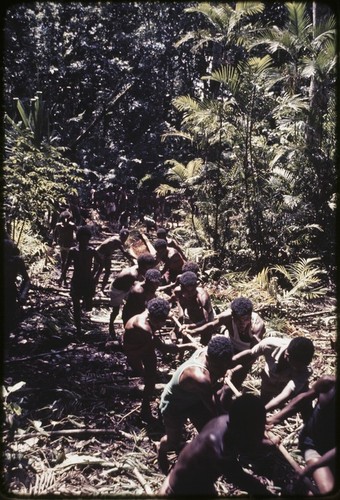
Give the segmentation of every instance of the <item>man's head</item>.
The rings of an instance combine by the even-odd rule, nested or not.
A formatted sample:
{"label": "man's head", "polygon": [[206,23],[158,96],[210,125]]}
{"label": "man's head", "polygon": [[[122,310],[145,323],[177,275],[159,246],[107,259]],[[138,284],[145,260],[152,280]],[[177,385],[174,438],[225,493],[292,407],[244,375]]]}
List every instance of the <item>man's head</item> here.
{"label": "man's head", "polygon": [[197,279],[197,275],[194,273],[190,271],[185,271],[187,272],[182,273],[179,278],[179,282],[181,286],[182,295],[185,297],[190,297],[195,295],[196,293]]}
{"label": "man's head", "polygon": [[68,210],[64,210],[66,211],[61,212],[60,217],[59,216],[61,222],[67,222],[71,220],[72,216],[72,215]]}
{"label": "man's head", "polygon": [[161,284],[162,277],[161,272],[157,269],[155,269],[151,268],[153,269],[148,269],[145,274],[145,281],[149,289],[156,291],[157,289]]}
{"label": "man's head", "polygon": [[258,397],[252,394],[243,394],[232,402],[229,412],[229,434],[231,439],[235,444],[239,451],[250,451],[255,449],[260,443],[264,436],[266,417],[266,413],[264,405]]}
{"label": "man's head", "polygon": [[145,253],[138,256],[137,261],[138,268],[141,274],[145,275],[146,271],[149,269],[153,268],[156,264],[156,260],[154,256],[149,253]]}
{"label": "man's head", "polygon": [[119,233],[119,237],[122,243],[126,243],[124,242],[128,239],[129,233],[130,232],[126,229],[121,229]]}
{"label": "man's head", "polygon": [[170,305],[168,301],[164,299],[160,298],[155,298],[150,300],[147,304],[147,308],[149,315],[149,321],[153,329],[156,330],[164,326],[170,310]]}
{"label": "man's head", "polygon": [[199,272],[199,267],[197,263],[190,261],[188,261],[184,263],[182,267],[182,272],[184,273],[188,271],[195,273],[197,276]]}
{"label": "man's head", "polygon": [[233,355],[233,346],[230,339],[222,335],[215,335],[209,342],[207,346],[207,353],[208,365],[209,371],[213,371],[216,376],[220,377],[224,376],[226,372],[230,367]]}
{"label": "man's head", "polygon": [[167,230],[164,228],[162,227],[157,229],[156,234],[157,238],[160,239],[166,240],[167,234]]}
{"label": "man's head", "polygon": [[251,317],[253,309],[253,305],[249,298],[242,297],[238,297],[232,301],[230,307],[231,307],[232,315],[234,319],[238,325],[242,332],[245,328],[249,325],[251,321]]}
{"label": "man's head", "polygon": [[157,253],[157,255],[163,255],[166,253],[167,247],[167,241],[164,239],[158,239],[160,238],[156,239],[154,243],[154,247]]}
{"label": "man's head", "polygon": [[286,358],[291,366],[297,370],[303,369],[311,363],[314,353],[314,346],[313,342],[309,339],[304,337],[294,337],[290,342],[287,348],[286,353]]}
{"label": "man's head", "polygon": [[92,236],[92,232],[91,229],[87,226],[81,226],[78,230],[76,234],[76,238],[79,243],[81,244],[85,244],[89,242]]}

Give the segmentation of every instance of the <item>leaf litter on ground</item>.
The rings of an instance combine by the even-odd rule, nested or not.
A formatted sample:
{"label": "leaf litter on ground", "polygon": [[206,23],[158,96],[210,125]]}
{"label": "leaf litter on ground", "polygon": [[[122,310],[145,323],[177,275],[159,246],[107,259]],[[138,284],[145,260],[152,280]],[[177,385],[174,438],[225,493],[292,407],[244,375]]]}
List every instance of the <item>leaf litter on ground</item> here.
{"label": "leaf litter on ground", "polygon": [[[77,340],[72,320],[71,303],[68,289],[58,291],[56,284],[59,273],[56,265],[36,276],[21,326],[12,334],[6,347],[3,382],[5,398],[5,422],[3,428],[3,481],[8,492],[14,495],[38,496],[52,494],[71,496],[113,497],[118,496],[151,496],[156,494],[164,478],[157,465],[157,444],[163,433],[162,425],[148,426],[138,418],[143,384],[139,378],[132,378],[122,351],[112,347],[108,341],[108,323],[109,307],[100,293],[91,315],[84,318],[85,333],[83,342]],[[334,374],[336,370],[336,354],[334,348],[336,342],[334,316],[335,300],[332,295],[309,302],[299,301],[292,310],[287,307],[281,312],[264,291],[253,302],[262,309],[268,332],[280,332],[282,336],[304,335],[312,339],[316,347],[312,381],[325,374]],[[262,463],[250,470],[277,496],[289,491],[295,479],[294,471],[277,452],[272,456],[263,458]],[[303,466],[303,461],[297,450],[297,437],[303,423],[299,414],[275,427],[275,432],[294,459]],[[158,354],[160,373],[152,411],[157,415],[160,391],[176,366],[177,360]],[[236,296],[247,289],[238,290],[233,286],[221,287],[214,282],[206,284],[212,296],[222,310]],[[244,390],[259,394],[261,362],[256,362],[244,385]],[[222,477],[216,482],[219,496],[237,496],[245,493]],[[132,236],[136,253],[143,251],[143,245],[138,245],[137,231]],[[188,440],[196,434],[189,423],[186,428]],[[123,268],[127,263],[118,257],[115,263],[116,273],[118,262]],[[122,336],[122,325],[118,322],[118,333]],[[175,453],[169,461],[175,463]]]}

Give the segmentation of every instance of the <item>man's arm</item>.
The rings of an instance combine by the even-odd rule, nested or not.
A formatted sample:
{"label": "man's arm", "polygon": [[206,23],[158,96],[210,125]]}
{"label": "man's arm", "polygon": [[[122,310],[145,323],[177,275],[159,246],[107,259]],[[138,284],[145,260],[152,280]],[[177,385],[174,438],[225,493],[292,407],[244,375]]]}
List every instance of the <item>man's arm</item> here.
{"label": "man's arm", "polygon": [[270,411],[283,405],[290,397],[293,394],[294,390],[290,381],[279,394],[270,400],[265,406],[266,411]]}
{"label": "man's arm", "polygon": [[317,469],[321,467],[327,466],[330,462],[334,461],[336,456],[336,448],[333,448],[320,457],[317,461],[311,464],[306,466],[302,471],[300,475],[300,479],[307,476],[311,474]]}
{"label": "man's arm", "polygon": [[205,289],[201,288],[199,288],[199,295],[198,297],[200,302],[202,306],[204,318],[204,323],[202,324],[207,324],[212,314],[212,306],[210,297],[208,293]]}
{"label": "man's arm", "polygon": [[265,326],[264,322],[261,317],[257,314],[256,313],[256,318],[252,326],[252,332],[256,342],[257,343],[261,341],[266,330],[265,331]]}
{"label": "man's arm", "polygon": [[[281,422],[290,416],[298,412],[300,408],[302,403],[306,401],[311,401],[317,397],[320,393],[327,392],[335,383],[335,377],[326,375],[314,383],[310,389],[300,394],[295,397],[282,409],[274,415],[267,418],[267,425],[275,425]],[[271,408],[266,407],[267,411]]]}
{"label": "man's arm", "polygon": [[199,335],[200,333],[201,337],[201,338],[206,337],[211,337],[212,333],[217,330],[220,326],[225,325],[228,321],[230,317],[231,316],[224,313],[223,313],[219,315],[215,318],[215,319],[201,326],[194,328],[190,328],[190,325],[187,325],[187,330],[188,328],[190,334]]}
{"label": "man's arm", "polygon": [[133,254],[129,251],[125,249],[123,243],[122,244],[119,240],[119,248],[121,251],[124,257],[126,257],[132,264],[136,264],[137,262],[137,260]]}
{"label": "man's arm", "polygon": [[260,480],[250,474],[245,472],[239,463],[235,459],[232,463],[228,462],[224,475],[227,481],[227,482],[231,482],[237,486],[240,489],[247,491],[251,495],[273,496],[272,494],[260,481]]}

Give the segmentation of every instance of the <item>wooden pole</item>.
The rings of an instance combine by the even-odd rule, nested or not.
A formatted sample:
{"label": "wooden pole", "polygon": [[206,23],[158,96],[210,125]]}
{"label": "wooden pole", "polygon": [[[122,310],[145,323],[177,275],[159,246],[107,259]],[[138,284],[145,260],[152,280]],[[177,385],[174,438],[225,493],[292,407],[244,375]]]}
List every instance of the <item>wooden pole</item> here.
{"label": "wooden pole", "polygon": [[[184,335],[188,338],[191,343],[197,346],[197,348],[202,347],[202,344],[193,338],[189,333],[185,332],[186,333]],[[175,316],[171,315],[170,317],[174,322],[178,328],[181,328],[182,326],[178,319]]]}

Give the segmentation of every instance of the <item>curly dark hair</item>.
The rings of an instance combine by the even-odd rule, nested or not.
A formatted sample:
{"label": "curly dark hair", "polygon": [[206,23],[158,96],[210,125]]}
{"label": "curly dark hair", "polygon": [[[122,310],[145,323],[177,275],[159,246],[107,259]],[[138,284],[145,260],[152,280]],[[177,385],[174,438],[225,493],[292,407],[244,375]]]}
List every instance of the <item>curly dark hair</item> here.
{"label": "curly dark hair", "polygon": [[129,235],[129,231],[126,229],[121,229],[119,233],[119,237],[122,238],[127,238]]}
{"label": "curly dark hair", "polygon": [[145,268],[149,269],[155,266],[156,262],[156,261],[155,257],[151,254],[147,252],[138,256],[137,261],[138,266],[145,269]]}
{"label": "curly dark hair", "polygon": [[251,314],[253,310],[253,305],[250,299],[243,297],[238,297],[231,302],[231,306],[230,306],[233,313],[234,314],[238,316],[243,316]]}
{"label": "curly dark hair", "polygon": [[148,309],[150,315],[159,320],[165,320],[168,316],[170,309],[170,305],[168,301],[164,299],[160,298],[154,298],[147,302],[147,311]]}
{"label": "curly dark hair", "polygon": [[207,354],[210,359],[217,361],[224,360],[226,361],[231,359],[234,353],[233,346],[231,340],[223,335],[215,335],[209,342],[207,346]]}
{"label": "curly dark hair", "polygon": [[299,361],[305,364],[306,366],[310,364],[314,354],[314,344],[309,338],[301,337],[296,337],[291,340],[287,348],[287,351],[291,360]]}
{"label": "curly dark hair", "polygon": [[76,238],[78,242],[81,241],[88,241],[90,240],[92,236],[92,232],[90,227],[88,226],[81,226],[78,230],[76,234]]}
{"label": "curly dark hair", "polygon": [[154,248],[157,250],[162,248],[166,248],[167,246],[167,241],[163,239],[156,239],[154,243]]}
{"label": "curly dark hair", "polygon": [[145,274],[145,279],[153,283],[161,282],[162,276],[161,272],[157,269],[151,268],[153,269],[148,269]]}
{"label": "curly dark hair", "polygon": [[184,286],[196,286],[197,284],[197,275],[194,273],[190,271],[187,271],[180,275],[179,279],[179,283]]}
{"label": "curly dark hair", "polygon": [[197,275],[199,272],[199,266],[197,263],[190,261],[189,262],[185,262],[182,267],[182,272],[184,273],[188,271],[195,273]]}
{"label": "curly dark hair", "polygon": [[157,229],[156,234],[157,238],[162,239],[166,239],[167,234],[167,230],[165,228],[161,227]]}

